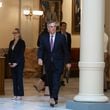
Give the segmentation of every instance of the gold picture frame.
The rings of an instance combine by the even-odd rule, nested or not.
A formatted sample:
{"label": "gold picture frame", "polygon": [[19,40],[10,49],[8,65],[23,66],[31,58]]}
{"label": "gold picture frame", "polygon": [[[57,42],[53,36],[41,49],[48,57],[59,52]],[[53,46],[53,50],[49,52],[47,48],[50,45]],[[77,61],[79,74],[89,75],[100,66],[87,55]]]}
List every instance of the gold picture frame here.
{"label": "gold picture frame", "polygon": [[79,34],[80,32],[80,0],[72,0],[72,34]]}
{"label": "gold picture frame", "polygon": [[[40,0],[40,9],[44,12],[43,16],[40,17],[40,23],[39,30],[41,33],[44,29],[46,25],[46,24],[49,20],[53,20],[57,22],[59,24],[61,22],[62,18],[62,4],[63,0]],[[58,25],[57,30],[59,30],[59,26]]]}

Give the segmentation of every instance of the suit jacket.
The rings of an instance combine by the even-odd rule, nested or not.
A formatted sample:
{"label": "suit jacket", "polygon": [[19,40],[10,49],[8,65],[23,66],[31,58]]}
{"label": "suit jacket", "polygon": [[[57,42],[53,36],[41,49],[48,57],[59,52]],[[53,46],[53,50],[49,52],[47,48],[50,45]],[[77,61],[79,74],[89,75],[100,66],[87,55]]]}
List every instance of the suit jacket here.
{"label": "suit jacket", "polygon": [[66,39],[64,38],[62,34],[58,33],[56,33],[55,38],[53,50],[51,52],[50,43],[50,38],[49,33],[46,33],[45,35],[41,37],[40,42],[40,46],[38,50],[38,58],[40,58],[44,61],[45,65],[47,65],[51,62],[55,62],[53,63],[57,65],[59,64],[63,64],[68,63],[70,62],[70,58],[69,53],[67,47]]}
{"label": "suit jacket", "polygon": [[40,44],[40,38],[46,34],[47,33],[48,33],[47,29],[44,30],[44,31],[39,34],[37,42],[37,45],[39,48]]}
{"label": "suit jacket", "polygon": [[12,51],[12,49],[13,43],[14,45],[14,40],[10,41],[8,53],[8,62],[13,63],[17,63],[19,66],[19,63],[24,63],[24,56],[25,46],[25,42],[21,39],[20,38]]}
{"label": "suit jacket", "polygon": [[[68,46],[68,50],[70,54],[71,52],[71,34],[67,32],[66,31],[67,38],[66,36],[66,41]],[[58,32],[61,33],[61,31]]]}

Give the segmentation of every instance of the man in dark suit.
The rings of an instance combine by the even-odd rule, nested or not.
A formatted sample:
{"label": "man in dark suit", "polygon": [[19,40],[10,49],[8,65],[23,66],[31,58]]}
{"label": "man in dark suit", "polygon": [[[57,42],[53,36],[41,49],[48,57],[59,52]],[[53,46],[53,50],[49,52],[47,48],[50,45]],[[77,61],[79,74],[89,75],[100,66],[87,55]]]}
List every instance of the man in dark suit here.
{"label": "man in dark suit", "polygon": [[71,34],[66,31],[67,27],[67,23],[65,22],[61,22],[60,25],[60,33],[63,34],[66,39],[67,44],[68,46],[68,50],[70,54],[71,52]]}
{"label": "man in dark suit", "polygon": [[44,62],[46,72],[46,76],[48,81],[49,86],[50,98],[50,106],[54,107],[54,105],[58,103],[58,96],[60,85],[61,73],[62,75],[64,67],[65,63],[68,69],[71,66],[70,61],[69,53],[67,47],[68,47],[66,41],[66,40],[63,36],[62,34],[56,32],[56,22],[52,21],[51,21],[47,23],[48,32],[50,33],[47,33],[43,36],[41,37],[40,42],[40,46],[38,52],[38,63],[39,65],[43,65]]}
{"label": "man in dark suit", "polygon": [[[71,34],[66,31],[67,27],[67,23],[65,22],[61,22],[60,25],[60,32],[63,36],[64,34],[64,38],[65,37],[68,48],[68,50],[71,57]],[[61,86],[65,86],[65,83],[63,79],[64,78],[64,74],[62,74],[61,82]],[[70,68],[69,67],[69,69],[70,69]]]}

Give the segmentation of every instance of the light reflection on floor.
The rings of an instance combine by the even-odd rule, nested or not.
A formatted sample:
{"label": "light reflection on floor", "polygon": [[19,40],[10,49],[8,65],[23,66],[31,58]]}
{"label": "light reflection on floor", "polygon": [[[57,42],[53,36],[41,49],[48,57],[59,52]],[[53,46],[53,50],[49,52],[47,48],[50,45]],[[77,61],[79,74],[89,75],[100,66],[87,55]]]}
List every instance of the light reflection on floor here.
{"label": "light reflection on floor", "polygon": [[[52,110],[50,109],[55,110],[69,110],[65,108],[65,104],[60,102],[60,103],[53,108],[49,106],[48,99],[49,101],[49,97],[47,98],[48,97],[43,97],[31,96],[33,97],[29,96],[31,97],[24,97],[22,101],[19,101],[11,100],[11,97],[5,98],[0,98],[0,109],[3,110]],[[41,101],[43,98],[45,100]],[[40,98],[40,101],[39,100]]]}
{"label": "light reflection on floor", "polygon": [[[12,80],[10,79],[6,79],[5,82],[5,94],[4,96],[0,96],[0,110],[68,110],[70,109],[66,109],[66,101],[71,100],[72,100],[74,96],[78,93],[78,84],[79,86],[78,81],[79,83],[78,78],[72,78],[70,79],[68,84],[65,85],[67,86],[61,87],[59,97],[59,101],[58,106],[57,104],[54,108],[50,107],[49,102],[49,96],[45,96],[42,94],[44,94],[43,92],[39,93],[37,92],[33,86],[38,80],[39,79],[24,79],[24,88],[25,96],[24,96],[22,101],[16,101],[11,99],[13,95],[12,88]],[[109,90],[104,94],[107,95],[110,99],[110,90]]]}
{"label": "light reflection on floor", "polygon": [[33,86],[38,80],[39,79],[24,79],[24,88],[25,96],[24,96],[22,101],[16,101],[11,99],[13,95],[12,86],[12,80],[10,79],[6,79],[5,82],[5,95],[0,97],[0,110],[68,110],[70,109],[66,109],[66,101],[69,100],[73,99],[73,96],[78,93],[78,78],[74,79],[76,78],[71,78],[68,84],[65,85],[67,86],[61,87],[59,97],[59,101],[58,106],[57,104],[54,108],[50,107],[49,102],[49,96],[45,96],[42,94],[44,94],[43,92],[39,93],[37,92]]}

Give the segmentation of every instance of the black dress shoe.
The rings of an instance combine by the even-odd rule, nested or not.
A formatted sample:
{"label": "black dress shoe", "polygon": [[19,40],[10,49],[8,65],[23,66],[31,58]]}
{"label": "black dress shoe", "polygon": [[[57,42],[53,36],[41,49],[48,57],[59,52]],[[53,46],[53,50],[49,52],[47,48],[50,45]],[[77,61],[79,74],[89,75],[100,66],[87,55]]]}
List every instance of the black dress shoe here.
{"label": "black dress shoe", "polygon": [[107,89],[104,89],[104,92],[107,92]]}
{"label": "black dress shoe", "polygon": [[55,100],[55,104],[58,104],[58,100]]}
{"label": "black dress shoe", "polygon": [[60,82],[60,86],[65,86],[65,82],[63,80]]}
{"label": "black dress shoe", "polygon": [[54,98],[55,104],[58,104],[58,98]]}
{"label": "black dress shoe", "polygon": [[53,107],[54,107],[55,104],[50,103],[50,106]]}
{"label": "black dress shoe", "polygon": [[54,107],[55,103],[55,102],[53,98],[51,98],[50,101],[50,106],[53,107]]}

